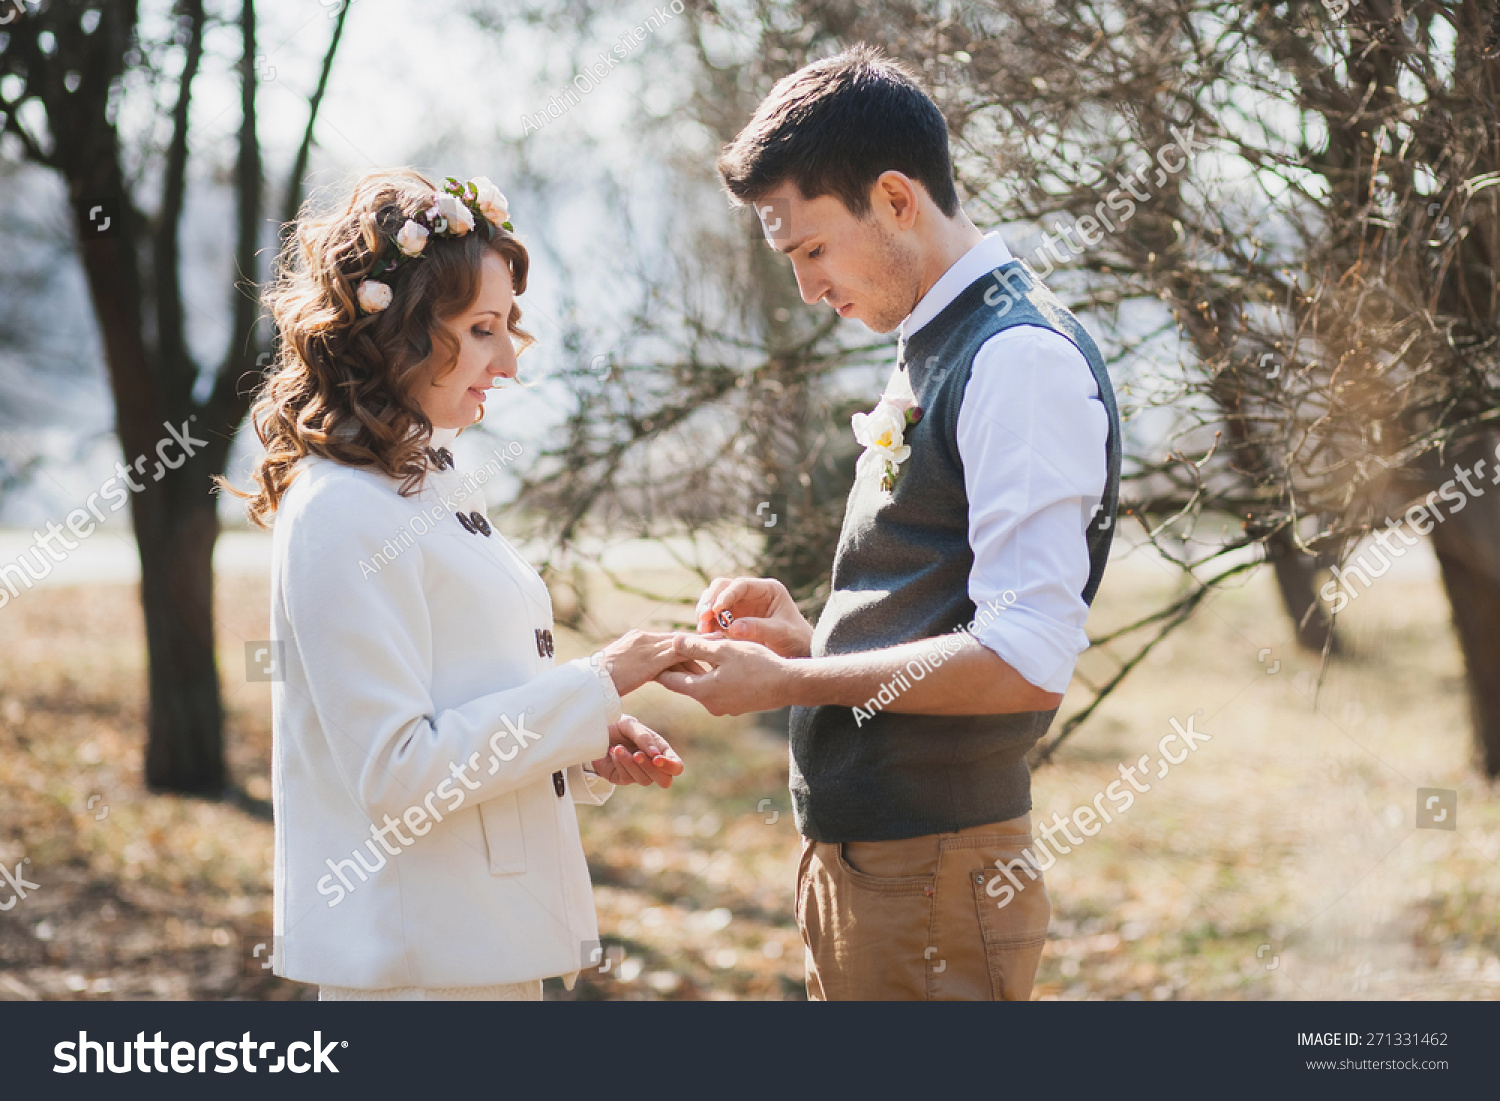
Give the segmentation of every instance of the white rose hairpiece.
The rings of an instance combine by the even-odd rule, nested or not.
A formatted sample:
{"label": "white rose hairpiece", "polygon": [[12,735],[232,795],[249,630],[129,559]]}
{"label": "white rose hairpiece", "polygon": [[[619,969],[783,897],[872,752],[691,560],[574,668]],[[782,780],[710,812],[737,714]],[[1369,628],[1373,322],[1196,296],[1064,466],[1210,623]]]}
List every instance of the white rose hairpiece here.
{"label": "white rose hairpiece", "polygon": [[393,300],[393,288],[379,277],[391,275],[408,262],[422,257],[432,237],[462,237],[484,225],[492,232],[499,229],[513,231],[505,195],[486,177],[477,177],[463,183],[449,176],[443,189],[433,193],[431,205],[406,221],[392,238],[396,247],[357,287],[357,299],[361,311],[367,314],[385,310]]}

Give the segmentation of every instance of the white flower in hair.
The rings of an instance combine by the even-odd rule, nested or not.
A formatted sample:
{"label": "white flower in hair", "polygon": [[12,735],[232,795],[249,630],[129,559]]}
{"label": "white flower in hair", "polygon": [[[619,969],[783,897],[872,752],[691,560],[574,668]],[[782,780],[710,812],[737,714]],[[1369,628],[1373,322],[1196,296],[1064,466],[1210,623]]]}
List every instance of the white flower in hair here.
{"label": "white flower in hair", "polygon": [[363,280],[357,288],[357,297],[360,307],[367,313],[379,312],[385,309],[391,304],[393,297],[392,289],[385,283],[373,280]]}
{"label": "white flower in hair", "polygon": [[419,256],[425,249],[429,235],[428,229],[415,221],[407,220],[396,236],[396,241],[401,251],[409,257]]}
{"label": "white flower in hair", "polygon": [[485,218],[496,228],[502,228],[509,219],[508,202],[505,196],[493,182],[486,177],[481,176],[469,181],[477,190],[476,202]]}
{"label": "white flower in hair", "polygon": [[476,228],[473,214],[462,200],[455,195],[439,192],[434,195],[434,205],[425,212],[430,221],[442,220],[442,225],[434,225],[434,229],[440,234],[446,232],[456,236],[462,236]]}

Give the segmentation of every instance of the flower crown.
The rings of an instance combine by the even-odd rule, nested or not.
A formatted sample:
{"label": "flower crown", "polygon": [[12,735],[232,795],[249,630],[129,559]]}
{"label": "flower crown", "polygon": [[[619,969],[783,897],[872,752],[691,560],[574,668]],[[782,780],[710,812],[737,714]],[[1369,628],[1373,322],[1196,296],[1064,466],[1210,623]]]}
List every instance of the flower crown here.
{"label": "flower crown", "polygon": [[358,284],[357,297],[361,310],[367,314],[381,311],[389,306],[393,298],[392,287],[377,277],[392,274],[409,262],[422,257],[431,236],[462,237],[475,230],[481,219],[496,229],[512,230],[506,196],[486,177],[478,177],[462,183],[449,176],[442,190],[433,192],[430,206],[405,222],[398,232],[392,236],[396,248],[385,261],[377,265],[369,277]]}

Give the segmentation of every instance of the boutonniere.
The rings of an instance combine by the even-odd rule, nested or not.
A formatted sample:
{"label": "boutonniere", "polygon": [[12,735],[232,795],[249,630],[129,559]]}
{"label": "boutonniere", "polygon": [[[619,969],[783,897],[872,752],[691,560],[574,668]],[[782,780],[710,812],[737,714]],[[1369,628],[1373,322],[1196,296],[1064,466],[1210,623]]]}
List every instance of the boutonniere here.
{"label": "boutonniere", "polygon": [[893,490],[900,465],[909,458],[912,449],[903,441],[906,428],[919,422],[924,412],[909,398],[887,394],[870,413],[857,413],[852,416],[851,424],[856,440],[865,450],[859,462],[869,461],[882,463],[881,487],[889,492]]}

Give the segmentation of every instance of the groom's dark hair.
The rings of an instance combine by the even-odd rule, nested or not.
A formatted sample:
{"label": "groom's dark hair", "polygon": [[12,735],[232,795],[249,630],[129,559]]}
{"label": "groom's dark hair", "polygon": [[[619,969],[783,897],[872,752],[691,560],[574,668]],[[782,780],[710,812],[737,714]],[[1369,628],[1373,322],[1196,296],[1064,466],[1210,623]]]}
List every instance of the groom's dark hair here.
{"label": "groom's dark hair", "polygon": [[868,45],[858,44],[833,57],[807,65],[779,81],[738,136],[723,151],[716,165],[728,191],[740,202],[754,202],[790,179],[807,200],[830,194],[840,199],[855,216],[862,218],[870,211],[870,190],[881,173],[895,169],[923,185],[945,217],[955,217],[960,206],[953,181],[946,123],[940,111],[909,71]]}

